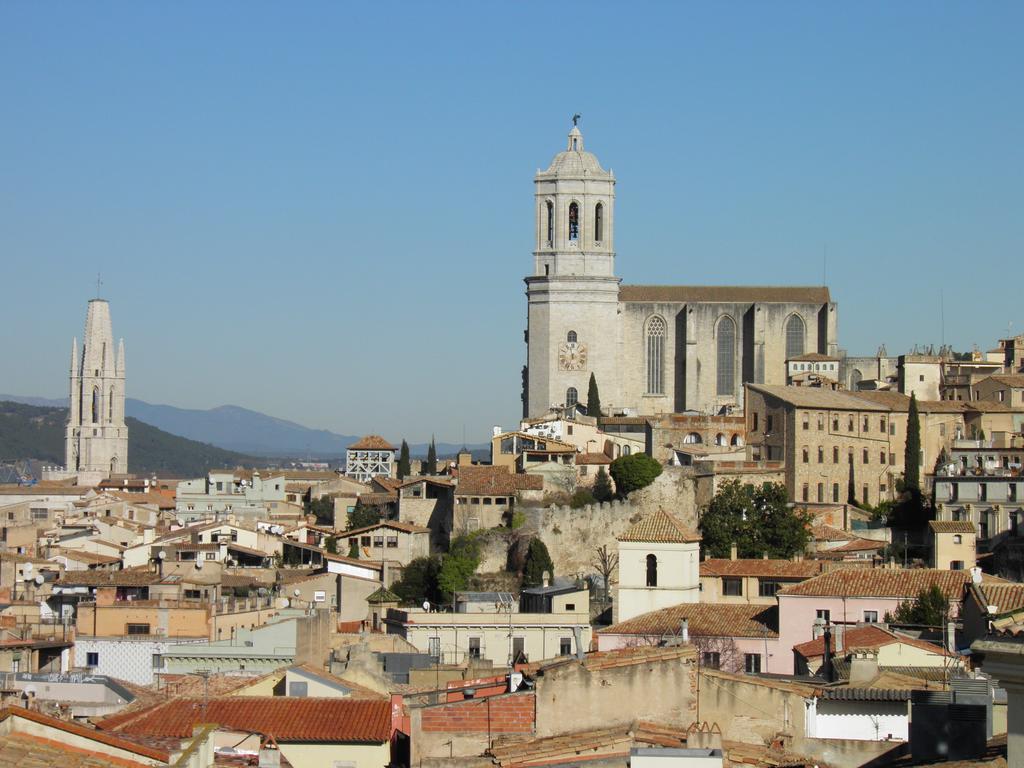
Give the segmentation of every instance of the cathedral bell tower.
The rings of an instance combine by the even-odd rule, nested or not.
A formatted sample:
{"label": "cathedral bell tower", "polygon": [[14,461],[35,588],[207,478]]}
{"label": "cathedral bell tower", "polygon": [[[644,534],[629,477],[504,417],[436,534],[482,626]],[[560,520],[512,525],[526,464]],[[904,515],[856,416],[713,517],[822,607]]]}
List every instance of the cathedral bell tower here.
{"label": "cathedral bell tower", "polygon": [[125,355],[123,338],[115,352],[108,301],[98,298],[89,301],[82,348],[80,354],[77,338],[73,340],[71,356],[69,418],[66,430],[66,470],[77,475],[79,485],[93,485],[113,474],[127,473],[127,430],[124,411],[125,395]]}
{"label": "cathedral bell tower", "polygon": [[527,366],[524,381],[524,417],[542,416],[551,407],[585,402],[590,374],[594,372],[604,405],[619,403],[617,364],[619,343],[617,318],[619,278],[614,275],[614,224],[615,174],[602,168],[595,155],[586,151],[576,115],[567,142],[566,150],[557,154],[548,169],[535,175],[535,245],[533,274],[525,279],[528,299]]}

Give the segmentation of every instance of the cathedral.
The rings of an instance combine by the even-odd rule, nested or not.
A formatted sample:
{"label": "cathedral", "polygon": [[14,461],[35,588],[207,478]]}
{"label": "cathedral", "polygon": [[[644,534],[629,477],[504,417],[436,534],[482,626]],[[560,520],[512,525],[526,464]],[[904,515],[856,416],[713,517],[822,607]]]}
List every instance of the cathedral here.
{"label": "cathedral", "polygon": [[69,417],[66,429],[66,472],[76,476],[79,485],[93,485],[114,474],[127,472],[128,431],[125,421],[125,354],[123,338],[115,351],[108,302],[98,298],[89,301],[82,347],[80,354],[77,338],[73,340],[71,355]]}
{"label": "cathedral", "polygon": [[553,407],[568,406],[586,400],[590,374],[595,374],[605,414],[650,415],[675,412],[726,413],[743,408],[743,383],[786,384],[786,360],[812,353],[837,355],[837,308],[826,287],[716,286],[663,286],[623,285],[615,270],[615,175],[602,167],[595,155],[585,150],[582,133],[574,122],[565,151],[557,153],[549,167],[535,175],[535,244],[533,274],[525,278],[528,303],[527,358],[523,384],[524,417],[538,417]]}

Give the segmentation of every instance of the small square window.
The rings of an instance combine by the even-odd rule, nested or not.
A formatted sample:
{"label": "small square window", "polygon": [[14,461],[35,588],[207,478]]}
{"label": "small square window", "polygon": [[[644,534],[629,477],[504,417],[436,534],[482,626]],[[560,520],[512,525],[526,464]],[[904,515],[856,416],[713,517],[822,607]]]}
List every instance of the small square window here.
{"label": "small square window", "polygon": [[873,610],[866,610],[863,614],[864,618],[864,622],[869,623],[878,623],[878,612]]}
{"label": "small square window", "polygon": [[86,667],[97,667],[99,660],[99,656],[98,652],[87,652],[86,657]]}
{"label": "small square window", "polygon": [[953,543],[956,544],[961,544],[962,542],[962,535],[958,534],[953,535]]}
{"label": "small square window", "polygon": [[572,641],[570,637],[561,637],[559,643],[559,655],[564,656],[572,655]]}
{"label": "small square window", "polygon": [[743,596],[742,579],[737,577],[723,577],[723,594],[726,596]]}

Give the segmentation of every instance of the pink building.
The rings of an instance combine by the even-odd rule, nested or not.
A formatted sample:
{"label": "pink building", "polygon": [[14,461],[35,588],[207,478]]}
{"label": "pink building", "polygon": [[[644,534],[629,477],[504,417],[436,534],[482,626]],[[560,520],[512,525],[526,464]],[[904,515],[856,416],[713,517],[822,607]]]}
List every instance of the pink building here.
{"label": "pink building", "polygon": [[[812,640],[816,618],[821,618],[830,623],[845,623],[849,624],[881,622],[887,613],[893,613],[901,603],[914,600],[920,592],[937,586],[949,602],[951,618],[958,616],[966,585],[971,582],[971,573],[967,571],[951,571],[932,569],[890,569],[846,568],[833,571],[785,588],[778,593],[779,619],[779,660],[769,659],[769,671],[794,673],[793,646]],[[983,583],[1007,583],[997,577],[982,575]]]}
{"label": "pink building", "polygon": [[597,633],[598,651],[605,651],[638,646],[649,646],[677,642],[690,642],[697,648],[702,665],[721,669],[728,672],[775,672],[779,656],[779,636],[776,629],[777,609],[773,606],[750,604],[719,604],[684,603],[643,614],[611,626]]}

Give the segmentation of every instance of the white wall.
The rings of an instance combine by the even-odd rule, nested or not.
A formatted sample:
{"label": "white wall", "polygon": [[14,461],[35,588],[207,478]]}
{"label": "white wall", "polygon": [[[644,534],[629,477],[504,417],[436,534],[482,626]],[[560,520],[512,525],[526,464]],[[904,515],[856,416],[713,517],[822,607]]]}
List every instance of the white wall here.
{"label": "white wall", "polygon": [[875,741],[885,740],[891,734],[893,740],[907,741],[909,728],[908,702],[896,702],[830,701],[815,698],[807,712],[807,737]]}
{"label": "white wall", "polygon": [[86,668],[88,653],[95,652],[99,654],[97,667],[89,667],[90,672],[111,677],[140,685],[150,685],[155,679],[153,665],[153,654],[164,654],[169,647],[179,643],[168,640],[131,640],[77,637],[75,644],[75,668]]}

